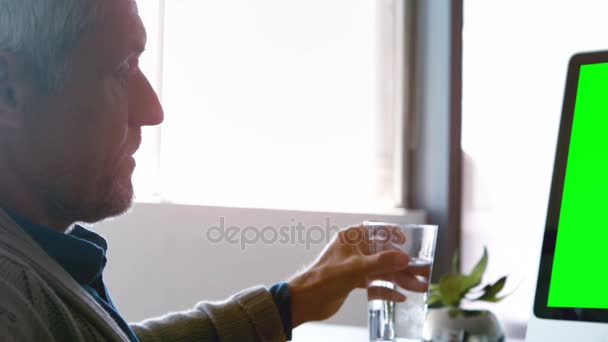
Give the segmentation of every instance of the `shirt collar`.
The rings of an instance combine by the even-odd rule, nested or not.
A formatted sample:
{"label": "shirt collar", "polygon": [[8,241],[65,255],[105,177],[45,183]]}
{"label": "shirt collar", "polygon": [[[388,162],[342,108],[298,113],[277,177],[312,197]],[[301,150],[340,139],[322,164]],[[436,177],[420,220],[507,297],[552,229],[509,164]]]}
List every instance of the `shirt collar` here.
{"label": "shirt collar", "polygon": [[12,219],[38,243],[43,250],[60,265],[81,285],[91,284],[96,279],[100,277],[107,262],[106,253],[108,246],[106,241],[103,237],[79,225],[75,225],[73,229],[66,233],[61,233],[51,228],[33,223],[26,218],[17,214],[7,210]]}

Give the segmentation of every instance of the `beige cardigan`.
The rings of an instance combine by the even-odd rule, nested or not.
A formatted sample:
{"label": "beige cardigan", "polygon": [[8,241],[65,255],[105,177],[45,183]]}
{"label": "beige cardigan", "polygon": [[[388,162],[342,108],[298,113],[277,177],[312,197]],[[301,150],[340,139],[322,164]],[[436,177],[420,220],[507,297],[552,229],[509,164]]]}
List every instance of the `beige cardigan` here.
{"label": "beige cardigan", "polygon": [[[4,211],[0,209],[0,341],[55,341],[59,342],[84,341],[130,341],[109,315],[69,274],[40,248]],[[174,313],[130,325],[141,342],[180,341],[286,341],[279,313],[271,295],[264,286],[256,286],[240,292],[222,302],[200,302],[191,310]]]}

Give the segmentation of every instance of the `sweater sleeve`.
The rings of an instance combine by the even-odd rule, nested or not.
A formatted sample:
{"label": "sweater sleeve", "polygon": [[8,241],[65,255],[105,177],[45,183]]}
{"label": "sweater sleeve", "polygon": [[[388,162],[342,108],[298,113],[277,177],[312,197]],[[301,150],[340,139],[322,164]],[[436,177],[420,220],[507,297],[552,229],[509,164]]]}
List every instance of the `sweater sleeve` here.
{"label": "sweater sleeve", "polygon": [[2,337],[2,341],[56,341],[49,328],[48,321],[46,324],[40,317],[38,313],[22,295],[20,292],[2,278],[0,278],[0,337]]}
{"label": "sweater sleeve", "polygon": [[278,310],[272,296],[264,286],[257,286],[242,291],[223,301],[215,302],[200,302],[193,309],[181,312],[171,313],[161,317],[150,319],[130,325],[141,342],[173,342],[210,341],[233,342],[261,341],[266,342],[285,341],[286,338]]}

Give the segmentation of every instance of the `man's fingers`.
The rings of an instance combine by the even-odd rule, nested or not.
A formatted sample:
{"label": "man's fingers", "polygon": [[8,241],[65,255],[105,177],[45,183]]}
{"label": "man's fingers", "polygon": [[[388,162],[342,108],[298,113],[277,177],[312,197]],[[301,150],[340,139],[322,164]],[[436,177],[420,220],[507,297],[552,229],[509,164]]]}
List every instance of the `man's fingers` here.
{"label": "man's fingers", "polygon": [[429,285],[428,281],[425,280],[418,276],[411,274],[406,270],[401,272],[386,274],[382,274],[370,277],[368,280],[370,281],[377,280],[382,280],[391,282],[404,289],[409,291],[423,293],[428,291]]}
{"label": "man's fingers", "polygon": [[341,230],[338,234],[338,238],[340,243],[344,244],[355,245],[359,245],[364,244],[362,245],[367,247],[371,246],[369,233],[363,225],[354,226]]}
{"label": "man's fingers", "polygon": [[390,250],[367,256],[363,256],[363,271],[367,277],[382,274],[390,274],[407,268],[410,257],[400,250]]}
{"label": "man's fingers", "polygon": [[406,242],[406,237],[400,227],[396,226],[368,226],[367,228],[371,237],[376,241],[379,242],[402,244]]}
{"label": "man's fingers", "polygon": [[431,270],[431,265],[410,265],[407,270],[411,273],[415,275],[420,276],[426,278],[430,278]]}
{"label": "man's fingers", "polygon": [[402,294],[395,290],[386,287],[378,286],[372,286],[367,289],[368,296],[368,300],[385,300],[389,301],[402,302],[406,300],[406,296]]}
{"label": "man's fingers", "polygon": [[400,228],[396,226],[377,226],[371,225],[369,226],[365,226],[370,239],[369,242],[369,248],[370,254],[377,253],[383,251],[394,249],[398,249],[397,245],[403,245],[406,241],[406,236]]}
{"label": "man's fingers", "polygon": [[418,292],[423,293],[428,291],[429,285],[427,280],[418,276],[411,274],[409,269],[405,271],[399,272],[393,276],[395,283],[399,286],[407,290],[414,292]]}
{"label": "man's fingers", "polygon": [[396,249],[395,244],[401,245],[405,243],[406,237],[402,230],[396,226],[371,226],[360,225],[348,227],[342,230],[338,233],[338,239],[340,243],[356,246],[361,250],[363,254],[369,255],[388,250]]}

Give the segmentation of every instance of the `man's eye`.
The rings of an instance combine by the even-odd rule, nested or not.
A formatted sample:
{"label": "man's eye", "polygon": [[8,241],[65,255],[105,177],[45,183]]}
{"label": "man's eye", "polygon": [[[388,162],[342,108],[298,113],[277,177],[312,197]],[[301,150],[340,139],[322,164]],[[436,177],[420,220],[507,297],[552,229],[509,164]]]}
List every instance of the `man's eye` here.
{"label": "man's eye", "polygon": [[129,60],[131,61],[126,61],[119,66],[116,71],[116,77],[121,83],[126,84],[126,83],[131,75],[132,76],[138,69],[138,65],[137,61]]}

